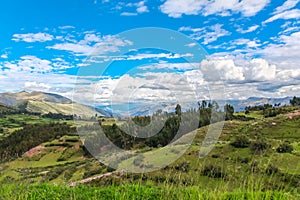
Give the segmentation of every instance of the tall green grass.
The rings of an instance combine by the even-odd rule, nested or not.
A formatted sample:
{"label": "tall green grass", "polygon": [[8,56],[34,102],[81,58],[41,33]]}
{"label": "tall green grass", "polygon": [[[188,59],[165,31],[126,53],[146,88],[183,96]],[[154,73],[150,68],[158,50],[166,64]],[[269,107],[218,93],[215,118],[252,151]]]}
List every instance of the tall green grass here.
{"label": "tall green grass", "polygon": [[122,199],[126,200],[143,199],[153,200],[160,199],[187,199],[220,200],[241,200],[239,199],[248,200],[285,200],[296,199],[298,198],[294,195],[277,191],[265,191],[255,192],[238,190],[230,192],[222,192],[219,190],[213,190],[207,191],[195,186],[191,187],[173,187],[170,185],[167,187],[148,185],[142,185],[138,184],[132,185],[127,184],[118,186],[97,187],[79,186],[72,188],[71,187],[46,184],[36,185],[18,185],[14,184],[6,185],[5,184],[0,186],[0,199],[9,200],[15,199],[18,200],[59,200],[70,199],[74,200],[105,199]]}

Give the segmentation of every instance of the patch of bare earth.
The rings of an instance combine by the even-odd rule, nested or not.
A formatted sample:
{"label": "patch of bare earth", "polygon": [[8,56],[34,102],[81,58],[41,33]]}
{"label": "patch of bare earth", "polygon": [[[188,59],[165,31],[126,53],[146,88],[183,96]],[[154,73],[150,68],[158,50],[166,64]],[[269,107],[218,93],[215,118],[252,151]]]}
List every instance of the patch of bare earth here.
{"label": "patch of bare earth", "polygon": [[40,153],[41,150],[44,149],[44,146],[40,145],[38,146],[37,146],[24,153],[25,156],[30,157],[31,157]]}
{"label": "patch of bare earth", "polygon": [[68,185],[72,187],[73,187],[77,185],[78,184],[83,184],[88,183],[94,180],[100,179],[111,176],[121,176],[126,173],[126,172],[122,170],[123,171],[118,171],[110,172],[96,176],[88,178],[78,181],[73,182]]}
{"label": "patch of bare earth", "polygon": [[295,117],[300,116],[300,110],[297,110],[291,113],[286,114],[285,116],[290,119],[293,119]]}

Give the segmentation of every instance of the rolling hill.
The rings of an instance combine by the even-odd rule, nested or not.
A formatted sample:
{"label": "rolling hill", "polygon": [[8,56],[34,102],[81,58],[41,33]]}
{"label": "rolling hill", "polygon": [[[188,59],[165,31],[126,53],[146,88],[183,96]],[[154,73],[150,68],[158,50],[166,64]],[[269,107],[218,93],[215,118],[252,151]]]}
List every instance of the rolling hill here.
{"label": "rolling hill", "polygon": [[96,113],[99,116],[109,116],[108,112],[103,111],[100,109],[95,110],[95,109],[89,106],[77,103],[67,98],[60,95],[48,93],[40,92],[27,92],[23,91],[18,93],[0,93],[0,102],[3,106],[12,107],[18,110],[44,114],[49,113],[60,113],[66,115],[71,115],[74,113],[79,113],[86,116],[95,116]]}
{"label": "rolling hill", "polygon": [[[155,185],[165,185],[164,181],[168,181],[170,185],[177,187],[188,186],[195,186],[211,190],[220,189],[228,190],[253,188],[253,190],[278,190],[288,192],[292,188],[299,189],[300,172],[299,163],[300,159],[299,126],[300,118],[298,106],[291,111],[287,108],[290,113],[270,118],[261,118],[262,116],[246,121],[235,120],[226,122],[219,140],[211,152],[204,158],[199,159],[199,150],[209,127],[199,128],[192,144],[182,157],[169,166],[156,171],[144,174],[111,174],[112,170],[90,157],[86,156],[79,136],[69,134],[39,144],[31,149],[15,160],[0,165],[0,182],[25,182],[30,180],[36,182],[69,184],[79,181],[92,180],[86,185],[103,186],[113,183],[117,185],[121,183],[151,183]],[[119,164],[121,168],[129,164],[135,167],[142,167],[141,161],[149,162],[153,160],[158,162],[175,156],[178,152],[174,150],[160,154],[153,154],[152,149],[146,148],[144,156],[135,155],[131,157],[127,157]],[[288,152],[281,149],[282,144],[293,148]],[[259,147],[265,147],[261,152],[255,150]],[[260,112],[256,111],[250,115],[260,115]],[[242,137],[248,141],[243,142]]]}

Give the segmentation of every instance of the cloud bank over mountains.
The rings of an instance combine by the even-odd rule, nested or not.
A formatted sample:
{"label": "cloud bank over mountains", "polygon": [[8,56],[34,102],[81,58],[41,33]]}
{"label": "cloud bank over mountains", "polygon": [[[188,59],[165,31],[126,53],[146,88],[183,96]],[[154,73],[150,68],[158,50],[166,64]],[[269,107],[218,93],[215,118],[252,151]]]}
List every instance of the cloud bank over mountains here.
{"label": "cloud bank over mountains", "polygon": [[[91,25],[90,20],[84,18],[75,20],[69,19],[60,24],[45,13],[45,16],[32,12],[33,17],[39,16],[44,19],[43,25],[36,25],[34,21],[27,20],[28,24],[19,26],[17,30],[3,31],[3,43],[0,47],[0,91],[38,90],[56,93],[72,98],[74,86],[81,93],[80,99],[81,103],[96,104],[109,104],[112,98],[119,103],[125,103],[129,101],[123,94],[130,94],[132,101],[139,102],[162,101],[176,101],[175,93],[182,95],[184,101],[196,99],[209,99],[209,86],[224,87],[225,91],[224,99],[245,99],[251,96],[266,97],[282,97],[294,95],[300,95],[300,23],[299,0],[287,0],[282,2],[267,0],[230,0],[226,1],[216,0],[121,1],[117,3],[107,0],[101,2],[95,1],[93,5],[86,4],[85,13],[96,23]],[[168,28],[179,32],[194,40],[182,46],[185,50],[180,53],[149,49],[135,49],[134,42],[118,36],[120,32],[144,26],[155,26]],[[199,60],[193,50],[201,46],[208,52],[205,59]],[[107,63],[112,63],[111,69],[98,76],[97,70],[101,71]],[[67,14],[74,17],[75,4],[73,9],[65,9]],[[127,54],[118,55],[124,49],[131,49]],[[19,24],[14,18],[7,18],[14,24]],[[79,6],[75,14],[79,15],[82,8]],[[140,37],[146,40],[148,36],[142,34]],[[24,18],[27,13],[20,13]],[[78,71],[84,72],[77,76]],[[56,14],[62,18],[61,13]]]}

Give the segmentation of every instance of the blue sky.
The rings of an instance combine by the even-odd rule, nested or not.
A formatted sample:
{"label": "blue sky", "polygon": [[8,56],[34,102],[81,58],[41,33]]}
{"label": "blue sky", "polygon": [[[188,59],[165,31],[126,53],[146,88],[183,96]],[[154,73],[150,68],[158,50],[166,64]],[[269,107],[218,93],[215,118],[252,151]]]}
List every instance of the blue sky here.
{"label": "blue sky", "polygon": [[[196,93],[196,98],[209,98],[207,86],[214,85],[225,86],[225,93],[220,95],[228,99],[244,99],[251,96],[278,97],[300,95],[300,21],[300,0],[227,0],[157,0],[139,1],[85,0],[59,0],[46,1],[28,0],[20,1],[3,1],[0,10],[0,82],[0,91],[38,90],[60,94],[72,98],[74,86],[79,95],[75,95],[76,100],[85,103],[108,104],[113,98],[120,103],[129,101],[125,94],[130,94],[134,101],[168,101],[172,98],[173,90],[191,99],[191,93]],[[170,33],[163,33],[158,30],[153,34],[146,29],[135,32],[134,29],[146,27],[170,29]],[[156,49],[143,46],[139,39],[159,44]],[[169,34],[171,41],[158,34]],[[185,88],[186,84],[195,91]],[[169,45],[169,49],[162,48]]]}

